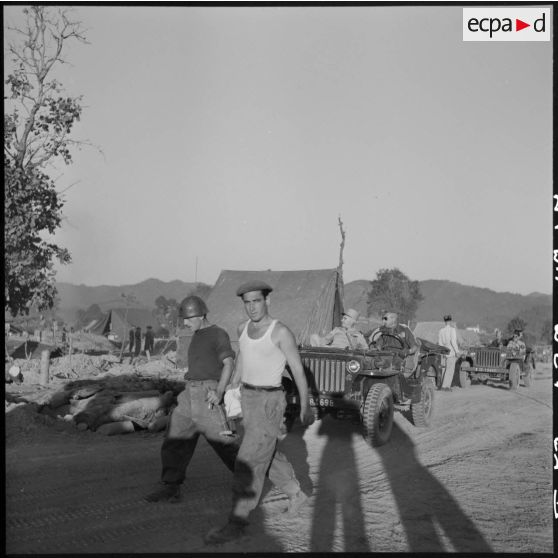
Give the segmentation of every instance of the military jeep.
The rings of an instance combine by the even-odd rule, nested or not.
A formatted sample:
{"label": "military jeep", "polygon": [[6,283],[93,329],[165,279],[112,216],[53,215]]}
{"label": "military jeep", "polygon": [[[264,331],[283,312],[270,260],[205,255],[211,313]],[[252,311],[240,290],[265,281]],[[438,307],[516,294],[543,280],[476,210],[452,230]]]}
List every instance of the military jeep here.
{"label": "military jeep", "polygon": [[526,387],[530,386],[532,381],[534,365],[534,359],[532,353],[528,350],[502,346],[500,347],[471,347],[459,359],[457,365],[458,372],[457,379],[458,385],[463,388],[468,388],[473,380],[485,384],[490,381],[505,383],[513,390],[517,389],[521,380]]}
{"label": "military jeep", "polygon": [[[393,426],[394,410],[402,411],[416,426],[429,426],[433,412],[435,387],[442,380],[444,347],[421,347],[416,368],[404,377],[402,373],[404,365],[403,345],[397,336],[392,338],[400,342],[400,348],[358,350],[301,346],[299,351],[309,385],[309,403],[316,419],[328,414],[338,419],[347,418],[360,421],[363,426],[363,436],[373,447],[380,446],[389,440]],[[286,421],[288,428],[299,414],[298,392],[291,378],[283,378],[287,401]]]}

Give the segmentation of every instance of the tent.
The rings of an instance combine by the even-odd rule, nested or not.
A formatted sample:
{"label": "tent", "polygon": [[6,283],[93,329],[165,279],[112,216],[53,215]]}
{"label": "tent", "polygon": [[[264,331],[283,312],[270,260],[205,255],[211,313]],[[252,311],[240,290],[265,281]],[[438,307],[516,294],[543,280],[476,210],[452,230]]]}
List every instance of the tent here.
{"label": "tent", "polygon": [[206,300],[209,311],[208,317],[210,321],[224,328],[229,334],[233,348],[237,349],[238,345],[237,326],[247,319],[241,300],[236,294],[237,288],[244,282],[255,279],[265,280],[274,290],[269,296],[271,316],[278,319],[290,328],[293,332],[299,345],[308,344],[311,333],[325,334],[341,323],[342,306],[341,295],[341,279],[336,269],[321,269],[323,270],[265,271],[249,271],[223,270]]}
{"label": "tent", "polygon": [[[445,322],[439,321],[433,321],[431,322],[418,322],[413,332],[415,336],[437,344],[439,331],[445,326]],[[456,329],[458,345],[460,349],[463,348],[480,345],[480,337],[478,333],[474,331],[462,329]]]}
{"label": "tent", "polygon": [[144,332],[148,324],[155,329],[158,323],[151,310],[144,308],[116,308],[110,310],[106,316],[91,328],[90,332],[99,335],[105,335],[111,332],[118,336],[118,341],[127,341],[129,329],[139,326]]}

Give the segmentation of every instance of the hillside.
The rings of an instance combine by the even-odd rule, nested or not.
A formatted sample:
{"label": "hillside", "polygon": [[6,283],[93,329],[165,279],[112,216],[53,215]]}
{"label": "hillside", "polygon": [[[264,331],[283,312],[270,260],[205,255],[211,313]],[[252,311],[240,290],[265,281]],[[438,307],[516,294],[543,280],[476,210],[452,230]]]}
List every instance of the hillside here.
{"label": "hillside", "polygon": [[66,321],[70,322],[74,321],[78,310],[88,308],[95,303],[104,311],[113,308],[124,306],[124,299],[122,295],[134,295],[137,301],[137,306],[155,308],[155,301],[160,295],[168,299],[173,298],[179,302],[196,287],[196,283],[176,280],[167,283],[157,279],[151,278],[134,285],[110,286],[104,285],[98,286],[75,285],[63,282],[57,283],[59,302],[58,315]]}
{"label": "hillside", "polygon": [[[459,283],[442,280],[428,280],[419,282],[424,299],[417,310],[416,321],[439,321],[443,314],[451,313],[460,327],[476,326],[476,324],[490,332],[496,327],[503,328],[514,317],[519,315],[528,323],[527,329],[536,335],[540,333],[544,322],[552,318],[552,296],[539,293],[523,295],[506,292],[496,292],[489,289],[463,285]],[[369,287],[369,280],[356,280],[345,285],[345,306],[355,308],[366,316],[366,292]]]}
{"label": "hillside", "polygon": [[[514,316],[520,315],[527,323],[529,331],[538,336],[546,320],[550,320],[552,316],[552,296],[539,293],[523,295],[506,292],[496,292],[491,290],[443,280],[428,280],[419,282],[424,299],[419,306],[416,317],[417,321],[438,321],[444,313],[451,313],[460,327],[474,326],[478,325],[490,332],[496,327],[504,328]],[[133,294],[141,307],[154,308],[156,297],[174,298],[179,301],[195,288],[196,284],[177,280],[165,282],[152,278],[134,285],[112,286],[103,285],[95,287],[65,283],[57,283],[60,301],[58,316],[69,322],[75,321],[77,310],[96,304],[104,311],[110,308],[123,306],[123,294]],[[345,306],[357,309],[364,317],[367,313],[367,292],[370,282],[366,280],[357,280],[345,284]]]}

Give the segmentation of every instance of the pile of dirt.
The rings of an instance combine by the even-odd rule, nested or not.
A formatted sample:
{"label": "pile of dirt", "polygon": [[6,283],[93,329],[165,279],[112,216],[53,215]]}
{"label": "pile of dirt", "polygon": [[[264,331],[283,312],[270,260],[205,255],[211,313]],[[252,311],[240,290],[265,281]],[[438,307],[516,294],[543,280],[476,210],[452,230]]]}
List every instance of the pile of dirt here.
{"label": "pile of dirt", "polygon": [[[29,431],[39,426],[51,426],[61,423],[65,428],[95,431],[106,424],[129,422],[134,426],[126,430],[147,429],[154,431],[164,428],[169,411],[176,402],[176,397],[184,388],[183,372],[176,369],[171,361],[163,357],[149,360],[142,358],[135,360],[132,365],[126,357],[122,363],[117,355],[106,354],[98,355],[75,354],[51,359],[49,367],[49,383],[41,386],[41,363],[39,359],[16,359],[6,363],[6,372],[13,366],[19,366],[23,382],[6,384],[6,415],[9,419],[11,432]],[[104,433],[116,433],[118,429],[104,428]]]}
{"label": "pile of dirt", "polygon": [[58,431],[71,432],[75,432],[77,428],[72,424],[40,412],[41,406],[35,403],[17,402],[10,402],[6,401],[5,414],[5,428],[6,444],[10,444],[25,438],[44,435],[45,430],[53,428]]}

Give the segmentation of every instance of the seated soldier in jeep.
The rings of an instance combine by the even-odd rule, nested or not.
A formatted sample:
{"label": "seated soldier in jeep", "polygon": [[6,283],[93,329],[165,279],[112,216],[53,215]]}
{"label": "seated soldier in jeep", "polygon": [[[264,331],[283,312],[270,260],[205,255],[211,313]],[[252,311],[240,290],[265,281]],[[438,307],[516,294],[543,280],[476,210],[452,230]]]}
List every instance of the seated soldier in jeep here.
{"label": "seated soldier in jeep", "polygon": [[506,344],[507,348],[521,350],[526,350],[526,346],[524,342],[521,338],[522,330],[516,329],[513,334],[512,338]]}
{"label": "seated soldier in jeep", "polygon": [[382,326],[373,331],[369,338],[370,346],[379,349],[390,349],[402,351],[405,362],[402,373],[403,376],[402,381],[414,372],[418,364],[420,346],[414,335],[408,326],[399,323],[398,314],[395,312],[384,312],[382,318]]}
{"label": "seated soldier in jeep", "polygon": [[335,328],[323,337],[321,337],[317,334],[312,334],[310,338],[310,344],[315,347],[324,346],[347,349],[357,349],[368,350],[368,344],[360,331],[354,327],[359,317],[359,312],[351,308],[342,314],[342,326]]}

